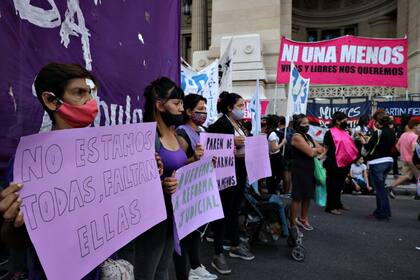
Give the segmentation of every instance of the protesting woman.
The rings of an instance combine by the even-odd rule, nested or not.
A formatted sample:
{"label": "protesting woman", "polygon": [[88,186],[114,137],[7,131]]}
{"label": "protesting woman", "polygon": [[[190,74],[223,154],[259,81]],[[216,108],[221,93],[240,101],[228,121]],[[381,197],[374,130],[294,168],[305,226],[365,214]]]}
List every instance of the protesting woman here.
{"label": "protesting woman", "polygon": [[418,137],[416,133],[416,128],[420,123],[417,119],[412,118],[407,124],[404,132],[399,139],[396,145],[396,149],[400,152],[400,159],[402,163],[402,175],[395,180],[389,190],[391,198],[395,198],[395,193],[394,195],[393,189],[404,183],[406,181],[416,179],[415,172],[416,174],[416,169],[412,162],[413,160],[413,154],[415,150]]}
{"label": "protesting woman", "polygon": [[360,139],[361,138],[363,137],[364,138],[368,137],[370,130],[368,126],[369,122],[369,117],[368,115],[364,115],[359,118],[358,125],[357,125],[352,132],[353,138],[355,142],[355,144],[359,151],[361,150],[362,145]]}
{"label": "protesting woman", "polygon": [[339,215],[341,214],[340,210],[349,210],[348,208],[344,207],[341,201],[341,193],[346,178],[349,173],[351,164],[357,157],[358,151],[347,129],[347,116],[342,112],[338,111],[333,114],[333,118],[331,122],[331,129],[327,131],[324,137],[324,144],[327,151],[326,152],[327,157],[324,163],[327,173],[326,183],[327,187],[327,199],[325,211],[332,214]]}
{"label": "protesting woman", "polygon": [[[200,159],[203,154],[203,150],[199,142],[199,133],[205,130],[202,126],[206,121],[207,117],[206,104],[206,99],[200,95],[194,94],[189,94],[184,99],[184,124],[178,127],[176,131],[179,143],[186,154],[188,158],[188,162],[193,162]],[[212,274],[207,271],[205,267],[201,264],[199,256],[200,240],[200,233],[198,229],[182,239],[180,243],[181,251],[181,256],[174,252],[174,260],[176,275],[178,280],[195,279],[217,279],[217,275]],[[189,260],[191,268],[187,274],[187,256]]]}
{"label": "protesting woman", "polygon": [[378,111],[373,115],[375,130],[369,140],[364,146],[367,155],[368,165],[373,185],[376,192],[376,197],[377,207],[373,214],[373,216],[379,220],[388,220],[391,216],[391,211],[387,192],[385,188],[385,181],[388,174],[392,168],[393,162],[391,150],[395,142],[395,133],[389,126],[391,122],[390,117],[383,111]]}
{"label": "protesting woman", "polygon": [[[90,72],[78,65],[72,64],[68,64],[50,63],[42,68],[36,77],[34,85],[38,99],[44,109],[48,113],[53,125],[53,130],[59,130],[86,127],[91,125],[95,118],[98,111],[97,104],[91,93],[93,89],[86,83],[87,79],[91,81],[96,85],[96,80]],[[11,164],[9,170],[6,185],[9,185],[0,193],[0,212],[3,216],[5,220],[1,230],[2,235],[2,239],[7,245],[13,259],[9,265],[13,269],[18,267],[28,271],[28,276],[25,271],[13,272],[13,277],[20,279],[32,279],[37,280],[46,278],[44,271],[40,263],[32,243],[24,226],[24,219],[20,208],[22,200],[18,193],[24,186],[19,183],[13,183],[13,164]],[[82,279],[99,279],[99,269],[96,268]]]}
{"label": "protesting woman", "polygon": [[279,185],[283,174],[283,147],[287,142],[284,131],[280,131],[279,126],[281,117],[274,115],[269,115],[267,118],[267,132],[269,144],[270,160],[272,175],[271,177],[267,179],[267,189],[270,194],[275,194],[279,189]]}
{"label": "protesting woman", "polygon": [[[302,114],[293,116],[293,126],[294,132],[292,139],[292,168],[291,166],[293,187],[291,196],[292,200],[290,218],[291,227],[293,232],[297,225],[308,231],[313,230],[313,229],[308,220],[308,213],[310,204],[310,200],[314,198],[315,188],[314,165],[314,157],[322,154],[325,150],[319,144],[314,141],[308,133],[309,129],[309,122],[306,116]],[[301,215],[298,217],[299,206],[301,209]]]}
{"label": "protesting woman", "polygon": [[147,280],[154,279],[169,279],[168,271],[173,251],[173,215],[171,199],[171,195],[176,191],[178,183],[175,175],[175,171],[187,164],[188,158],[178,142],[175,129],[183,123],[183,103],[184,93],[175,83],[166,77],[163,77],[150,84],[145,90],[145,102],[144,121],[147,122],[157,121],[157,135],[156,148],[162,160],[164,167],[163,174],[161,177],[167,213],[167,219],[145,232],[134,240],[135,253],[134,264],[135,279]]}
{"label": "protesting woman", "polygon": [[235,160],[237,185],[220,191],[221,200],[225,217],[226,218],[213,222],[214,243],[215,255],[213,259],[212,265],[220,274],[227,274],[231,272],[223,253],[223,241],[225,234],[225,229],[231,242],[231,248],[229,254],[230,257],[239,258],[246,260],[252,260],[255,258],[248,248],[239,242],[239,225],[238,214],[239,208],[243,195],[247,176],[245,164],[245,139],[248,133],[240,121],[244,116],[244,101],[242,97],[235,93],[222,92],[219,97],[217,108],[222,115],[216,122],[209,127],[209,132],[214,133],[230,134],[234,135],[234,142],[236,150]]}

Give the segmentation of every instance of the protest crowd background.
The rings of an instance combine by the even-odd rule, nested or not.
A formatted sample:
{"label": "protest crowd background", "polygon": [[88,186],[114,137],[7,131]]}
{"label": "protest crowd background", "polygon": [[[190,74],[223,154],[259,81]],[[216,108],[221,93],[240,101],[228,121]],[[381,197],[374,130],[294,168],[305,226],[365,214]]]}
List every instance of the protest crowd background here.
{"label": "protest crowd background", "polygon": [[[4,0],[0,5],[0,27],[1,89],[0,184],[0,279],[22,280],[27,279],[227,279],[239,269],[232,260],[239,259],[252,267],[259,256],[254,251],[256,244],[288,244],[290,261],[304,262],[310,247],[304,245],[311,232],[319,231],[312,215],[315,207],[322,208],[324,215],[346,220],[350,208],[342,197],[371,198],[365,223],[392,223],[395,218],[392,200],[399,199],[407,185],[414,200],[420,200],[420,115],[419,30],[420,2],[389,0],[383,8],[379,2],[325,1],[282,1],[276,4],[263,0],[259,5],[267,9],[271,5],[282,11],[281,16],[268,14],[261,18],[254,14],[241,26],[237,8],[219,0],[155,1],[151,3],[131,1],[51,1],[46,4]],[[325,27],[310,21],[308,9],[331,15],[345,7],[348,13],[337,26]],[[281,28],[272,34],[264,22],[274,17]],[[360,9],[367,12],[356,22],[347,22],[352,13]],[[370,18],[372,8],[382,15],[381,21]],[[409,219],[420,220],[419,206]],[[243,3],[248,13],[255,7]],[[209,263],[202,253],[212,254]]]}

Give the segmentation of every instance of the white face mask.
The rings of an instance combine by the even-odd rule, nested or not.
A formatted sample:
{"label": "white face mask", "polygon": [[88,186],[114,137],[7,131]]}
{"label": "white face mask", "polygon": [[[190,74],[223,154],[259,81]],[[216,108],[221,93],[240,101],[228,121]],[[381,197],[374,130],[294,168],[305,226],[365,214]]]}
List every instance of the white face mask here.
{"label": "white face mask", "polygon": [[244,118],[244,110],[242,109],[236,109],[236,108],[232,110],[232,115],[235,120],[240,120]]}

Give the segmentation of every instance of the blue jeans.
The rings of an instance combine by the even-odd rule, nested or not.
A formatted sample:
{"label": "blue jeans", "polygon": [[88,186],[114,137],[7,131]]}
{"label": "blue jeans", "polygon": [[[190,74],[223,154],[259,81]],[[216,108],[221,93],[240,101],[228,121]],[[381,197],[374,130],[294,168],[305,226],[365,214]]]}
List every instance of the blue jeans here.
{"label": "blue jeans", "polygon": [[381,219],[387,219],[391,217],[391,211],[389,201],[388,194],[385,188],[385,180],[388,174],[392,168],[393,164],[392,162],[388,162],[384,163],[376,164],[369,166],[369,172],[371,176],[372,182],[376,192],[376,199],[377,207],[373,214],[374,214],[376,218]]}

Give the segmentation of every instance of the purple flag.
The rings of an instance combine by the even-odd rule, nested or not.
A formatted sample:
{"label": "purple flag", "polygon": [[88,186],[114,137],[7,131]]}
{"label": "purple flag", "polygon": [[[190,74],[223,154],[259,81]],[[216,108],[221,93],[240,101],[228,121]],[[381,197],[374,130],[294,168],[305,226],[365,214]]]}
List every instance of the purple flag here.
{"label": "purple flag", "polygon": [[62,130],[22,137],[16,153],[14,168],[14,179],[24,185],[20,195],[23,199],[21,208],[25,221],[25,225],[48,279],[80,279],[116,251],[148,229],[166,219],[166,211],[160,178],[155,158],[155,145],[156,123],[142,123],[109,127],[71,129]]}
{"label": "purple flag", "polygon": [[41,67],[51,62],[77,63],[92,71],[99,80],[100,85],[97,95],[97,100],[100,107],[95,126],[132,123],[142,121],[143,92],[146,85],[160,76],[166,76],[179,82],[179,33],[180,9],[179,0],[159,0],[149,1],[115,0],[111,1],[105,0],[34,0],[0,1],[0,62],[0,72],[2,76],[0,80],[0,127],[0,175],[4,174],[4,170],[22,135],[29,135],[39,132],[42,124],[48,131],[48,118],[43,122],[43,110],[36,97],[32,86],[35,78]]}

